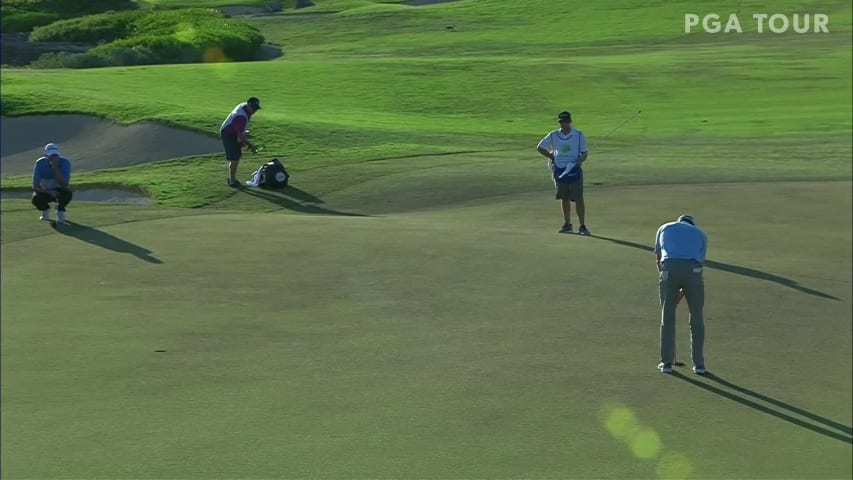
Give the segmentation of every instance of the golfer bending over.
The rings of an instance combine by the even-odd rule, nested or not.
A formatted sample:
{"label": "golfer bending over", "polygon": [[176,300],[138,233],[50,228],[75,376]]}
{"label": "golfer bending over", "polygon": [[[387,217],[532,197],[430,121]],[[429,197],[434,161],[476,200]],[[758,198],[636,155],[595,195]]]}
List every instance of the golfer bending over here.
{"label": "golfer bending over", "polygon": [[702,267],[706,257],[707,245],[707,238],[704,232],[696,226],[693,217],[689,215],[680,215],[676,221],[664,224],[657,231],[654,249],[659,276],[659,291],[662,314],[660,337],[660,356],[659,371],[663,373],[671,373],[675,349],[675,309],[683,296],[687,300],[689,311],[689,322],[691,333],[691,349],[694,373],[699,374],[706,374],[703,350],[705,329],[703,317],[704,297],[704,285]]}
{"label": "golfer bending over", "polygon": [[226,118],[220,128],[220,134],[224,147],[226,159],[229,164],[229,172],[228,185],[235,188],[241,186],[240,182],[236,178],[237,170],[242,154],[242,149],[245,144],[253,153],[257,153],[257,148],[248,140],[247,135],[250,117],[261,108],[258,97],[251,97],[245,102],[238,104]]}
{"label": "golfer bending over", "polygon": [[32,203],[41,213],[40,220],[50,221],[50,203],[57,202],[57,221],[66,222],[66,208],[72,198],[72,193],[69,187],[71,174],[71,162],[66,158],[61,156],[57,145],[53,143],[48,143],[44,150],[45,155],[35,162],[33,173],[33,192]]}
{"label": "golfer bending over", "polygon": [[538,152],[547,158],[553,175],[556,189],[556,199],[561,200],[564,220],[560,233],[569,233],[573,232],[571,220],[571,202],[575,202],[580,227],[578,233],[582,235],[591,235],[585,224],[585,205],[583,195],[583,173],[580,165],[587,159],[588,151],[585,137],[582,131],[572,128],[572,118],[570,112],[564,111],[558,115],[560,128],[551,132],[540,141],[537,147]]}

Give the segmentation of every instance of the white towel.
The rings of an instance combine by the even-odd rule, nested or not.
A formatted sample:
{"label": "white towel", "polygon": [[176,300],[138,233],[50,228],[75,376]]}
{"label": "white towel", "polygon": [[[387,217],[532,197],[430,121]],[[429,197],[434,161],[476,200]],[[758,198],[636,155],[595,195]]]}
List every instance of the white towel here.
{"label": "white towel", "polygon": [[560,175],[559,174],[558,178],[561,178],[567,175],[577,164],[577,162],[570,162]]}
{"label": "white towel", "polygon": [[260,183],[261,172],[261,168],[259,168],[259,169],[255,171],[250,179],[246,181],[246,185],[249,186],[254,187],[258,187]]}

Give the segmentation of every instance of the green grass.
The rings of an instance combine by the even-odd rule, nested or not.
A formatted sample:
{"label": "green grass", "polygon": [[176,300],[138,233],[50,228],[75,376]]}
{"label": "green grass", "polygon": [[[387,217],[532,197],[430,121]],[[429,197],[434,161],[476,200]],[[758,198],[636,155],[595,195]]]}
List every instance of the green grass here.
{"label": "green grass", "polygon": [[223,6],[238,6],[242,5],[251,6],[264,6],[268,2],[265,0],[229,0],[225,2],[221,0],[141,0],[140,3],[147,7],[180,8],[213,8]]}
{"label": "green grass", "polygon": [[[842,478],[851,474],[849,433],[832,424],[850,425],[851,211],[830,212],[824,205],[850,205],[851,183],[843,182],[594,189],[589,196],[593,232],[625,243],[555,234],[558,211],[548,191],[377,217],[308,216],[230,212],[192,216],[155,207],[76,206],[73,219],[93,228],[50,230],[24,202],[3,202],[3,474],[8,477],[65,478],[320,478],[656,478],[660,465],[674,465],[681,478]],[[658,315],[653,261],[647,247],[658,224],[683,211],[691,211],[710,235],[713,266],[706,268],[709,367],[736,388],[701,379],[701,387],[655,372]],[[679,316],[678,358],[688,361],[686,317]],[[45,251],[73,260],[56,262],[45,275]],[[350,210],[371,213],[353,201]]]}
{"label": "green grass", "polygon": [[[849,77],[845,72],[851,58],[829,39],[802,43],[816,47],[809,58],[795,60],[795,48],[751,46],[709,47],[691,55],[685,49],[560,60],[549,64],[549,75],[529,75],[541,67],[535,58],[510,58],[469,61],[448,58],[333,60],[303,60],[248,64],[106,69],[75,73],[8,71],[2,84],[5,114],[35,113],[44,107],[32,97],[49,98],[52,112],[96,111],[125,122],[151,118],[215,133],[223,115],[241,98],[231,93],[231,83],[253,85],[247,93],[261,97],[265,108],[253,121],[252,132],[269,154],[284,156],[295,169],[324,168],[382,158],[454,152],[511,151],[499,158],[525,166],[537,158],[533,148],[538,139],[553,127],[552,115],[567,106],[575,112],[578,126],[588,134],[591,144],[641,107],[644,113],[608,140],[614,149],[593,151],[590,166],[624,165],[647,170],[647,176],[666,180],[660,168],[724,162],[732,167],[716,174],[735,179],[753,169],[810,175],[849,178],[849,134],[851,126]],[[583,94],[566,101],[560,86],[568,75]],[[180,98],[187,107],[179,109],[161,108],[171,98]],[[92,81],[105,85],[106,93],[83,90]],[[777,147],[786,143],[799,152],[788,156]],[[306,79],[293,88],[281,88],[291,78]],[[722,51],[737,51],[738,55],[719,60]],[[205,90],[190,87],[217,79]],[[689,157],[671,158],[674,151]],[[159,85],[154,95],[148,86]],[[441,94],[422,95],[423,90]],[[699,150],[685,146],[701,144]]]}
{"label": "green grass", "polygon": [[[82,71],[3,69],[2,115],[69,112],[98,114],[126,123],[151,119],[213,133],[233,104],[255,94],[265,107],[251,122],[252,135],[265,151],[242,162],[241,178],[271,156],[280,156],[293,174],[292,188],[277,193],[224,187],[225,162],[215,155],[74,175],[76,187],[111,184],[149,192],[157,207],[73,203],[69,215],[82,226],[50,229],[26,201],[2,200],[2,475],[12,478],[850,478],[851,466],[851,269],[851,7],[845,2],[710,2],[701,9],[830,13],[833,35],[682,35],[683,13],[697,9],[691,3],[614,1],[573,5],[570,26],[553,16],[558,2],[465,1],[418,8],[363,1],[317,1],[316,15],[286,14],[250,20],[286,52],[274,62],[117,68]],[[694,214],[711,239],[706,277],[709,368],[724,380],[661,376],[656,372],[659,313],[651,245],[656,227],[685,211]],[[544,162],[533,148],[567,107],[594,146],[586,170],[588,224],[598,238],[556,235],[560,217]],[[688,330],[683,307],[678,324],[678,357],[689,364]],[[643,113],[601,145],[595,142],[639,108]],[[3,178],[2,188],[27,189],[29,178]]]}

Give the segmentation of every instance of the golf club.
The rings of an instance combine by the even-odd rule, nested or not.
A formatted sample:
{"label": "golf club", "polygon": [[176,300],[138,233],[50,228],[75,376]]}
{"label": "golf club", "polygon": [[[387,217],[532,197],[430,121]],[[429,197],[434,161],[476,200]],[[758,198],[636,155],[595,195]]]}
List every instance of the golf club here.
{"label": "golf club", "polygon": [[[595,143],[588,149],[591,150],[599,145],[601,142],[605,140],[618,130],[623,127],[627,123],[636,118],[643,110],[640,108],[637,112],[624,120],[612,130],[611,130],[604,136],[595,141]],[[551,160],[548,160],[545,165],[551,171]]]}
{"label": "golf club", "polygon": [[624,120],[618,125],[603,137],[597,140],[593,147],[598,146],[602,141],[606,139],[620,128],[635,118],[642,112],[639,108],[636,113],[629,117]]}
{"label": "golf club", "polygon": [[[602,142],[623,126],[635,118],[641,113],[641,109],[638,109],[636,113],[625,119],[603,137],[597,140],[589,149],[591,150],[598,146]],[[550,171],[552,167],[550,160],[547,165]],[[567,174],[568,170],[561,173],[560,177]]]}

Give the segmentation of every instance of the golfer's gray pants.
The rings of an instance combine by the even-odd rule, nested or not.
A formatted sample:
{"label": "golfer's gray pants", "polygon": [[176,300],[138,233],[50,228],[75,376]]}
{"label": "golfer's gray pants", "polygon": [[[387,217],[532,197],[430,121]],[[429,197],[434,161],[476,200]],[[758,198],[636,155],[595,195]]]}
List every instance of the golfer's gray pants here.
{"label": "golfer's gray pants", "polygon": [[705,367],[703,349],[705,333],[703,314],[704,300],[704,285],[702,267],[698,262],[691,260],[667,260],[663,262],[659,284],[662,313],[660,340],[660,348],[661,362],[667,364],[673,363],[675,354],[675,331],[676,309],[679,289],[683,289],[689,310],[689,322],[691,333],[691,347],[692,359],[694,366]]}

